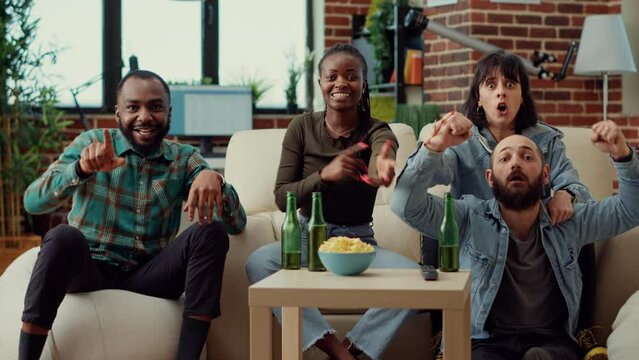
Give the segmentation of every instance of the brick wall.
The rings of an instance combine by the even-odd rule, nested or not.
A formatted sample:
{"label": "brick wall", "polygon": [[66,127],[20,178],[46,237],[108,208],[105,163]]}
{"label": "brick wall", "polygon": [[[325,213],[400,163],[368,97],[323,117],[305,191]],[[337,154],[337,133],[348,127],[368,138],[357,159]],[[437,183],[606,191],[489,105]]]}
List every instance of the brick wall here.
{"label": "brick wall", "polygon": [[[543,65],[550,71],[558,73],[571,40],[579,40],[585,16],[595,14],[619,13],[621,9],[621,0],[565,0],[545,1],[537,5],[491,3],[490,0],[460,0],[457,5],[439,7],[424,10],[428,17],[435,21],[530,59],[534,50],[539,50],[558,56],[557,63]],[[558,83],[550,80],[531,79],[533,95],[543,120],[551,124],[561,126],[589,126],[602,119],[602,80],[591,77],[578,77],[573,75],[574,59],[567,77]],[[462,48],[458,44],[426,31],[425,36],[425,99],[442,104],[445,111],[460,106],[467,94],[467,89],[474,69],[473,64],[484,55],[480,52]],[[630,116],[622,113],[621,76],[612,76],[609,81],[609,117],[615,120],[622,128],[629,141],[635,145],[639,144],[639,119],[638,115]]]}
{"label": "brick wall", "polygon": [[[558,72],[560,68],[570,41],[579,39],[585,15],[621,12],[621,0],[545,0],[537,5],[491,3],[490,0],[459,0],[457,4],[427,9],[423,12],[432,20],[530,59],[536,49],[558,56],[558,63],[543,65],[550,71]],[[424,101],[440,104],[445,111],[460,107],[467,94],[475,62],[484,55],[425,30],[424,37]],[[561,126],[590,126],[602,117],[602,81],[591,77],[577,77],[571,74],[574,60],[566,79],[559,82],[547,80],[532,79],[533,95],[543,120],[551,124]],[[325,0],[325,47],[338,42],[350,42],[352,14],[366,14],[370,0]],[[622,114],[621,76],[609,77],[609,116],[622,126],[624,133],[633,145],[639,145],[639,116]]]}

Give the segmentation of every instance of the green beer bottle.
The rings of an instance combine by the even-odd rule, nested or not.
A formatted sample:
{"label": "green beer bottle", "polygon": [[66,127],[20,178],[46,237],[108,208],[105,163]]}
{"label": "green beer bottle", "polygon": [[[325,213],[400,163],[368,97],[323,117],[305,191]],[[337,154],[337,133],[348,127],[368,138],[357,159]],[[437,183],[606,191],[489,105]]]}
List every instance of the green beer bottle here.
{"label": "green beer bottle", "polygon": [[287,192],[287,203],[286,216],[282,225],[281,230],[282,237],[281,242],[281,253],[282,269],[300,269],[301,265],[301,228],[297,216],[297,212],[296,197],[294,192]]}
{"label": "green beer bottle", "polygon": [[324,271],[326,270],[321,261],[318,254],[318,250],[322,243],[326,242],[327,236],[327,227],[324,221],[323,213],[321,192],[312,192],[312,212],[311,217],[308,223],[308,236],[307,240],[308,246],[308,271]]}
{"label": "green beer bottle", "polygon": [[443,272],[456,272],[459,268],[459,232],[458,225],[455,219],[454,204],[450,191],[445,194],[444,214],[442,223],[440,228],[439,239],[439,269]]}

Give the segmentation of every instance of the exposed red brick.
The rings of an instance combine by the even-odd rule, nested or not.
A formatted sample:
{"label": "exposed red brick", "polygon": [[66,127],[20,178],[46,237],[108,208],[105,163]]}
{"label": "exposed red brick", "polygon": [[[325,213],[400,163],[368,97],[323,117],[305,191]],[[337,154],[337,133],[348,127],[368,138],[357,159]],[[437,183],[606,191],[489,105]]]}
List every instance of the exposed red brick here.
{"label": "exposed red brick", "polygon": [[470,21],[473,23],[485,23],[486,21],[486,16],[484,13],[472,12],[471,15]]}
{"label": "exposed red brick", "polygon": [[514,36],[527,37],[528,35],[528,28],[523,27],[501,26],[500,29],[501,35],[510,36]]}
{"label": "exposed red brick", "polygon": [[462,23],[462,15],[460,14],[453,14],[447,17],[447,24],[448,26],[457,25],[461,23]]}
{"label": "exposed red brick", "polygon": [[579,14],[583,13],[583,5],[580,4],[568,3],[557,4],[557,9],[559,13],[566,14]]}
{"label": "exposed red brick", "polygon": [[570,117],[566,116],[543,116],[543,121],[555,126],[568,126],[572,124]]}
{"label": "exposed red brick", "polygon": [[603,104],[601,103],[589,103],[585,104],[585,109],[587,113],[602,113],[603,108]]}
{"label": "exposed red brick", "polygon": [[499,23],[505,23],[509,24],[512,23],[514,18],[513,15],[508,14],[496,13],[489,13],[487,19],[488,19],[488,23],[492,24]]}
{"label": "exposed red brick", "polygon": [[587,4],[586,7],[585,12],[588,14],[607,14],[609,10],[607,5],[589,4]]}
{"label": "exposed red brick", "polygon": [[542,3],[534,5],[529,5],[529,10],[534,12],[536,11],[546,13],[553,13],[557,10],[555,4],[546,2],[542,2]]}
{"label": "exposed red brick", "polygon": [[289,119],[277,119],[276,123],[276,127],[279,128],[287,128],[290,123],[292,120],[292,118],[287,118]]}
{"label": "exposed red brick", "polygon": [[552,102],[546,103],[541,103],[541,102],[536,104],[536,107],[539,112],[548,113],[553,113],[557,111],[557,106],[556,104]]}
{"label": "exposed red brick", "polygon": [[636,129],[632,129],[622,128],[622,131],[625,137],[628,138],[635,138],[639,137],[639,131]]}
{"label": "exposed red brick", "polygon": [[460,91],[449,91],[447,95],[448,95],[448,100],[451,101],[457,101],[462,100],[462,92]]}
{"label": "exposed red brick", "polygon": [[346,16],[327,16],[325,19],[325,24],[328,25],[338,25],[349,26],[350,24],[350,18]]}
{"label": "exposed red brick", "polygon": [[98,119],[97,124],[93,125],[97,127],[95,128],[116,128],[117,126],[117,124],[115,120],[113,119]]}
{"label": "exposed red brick", "polygon": [[262,129],[275,128],[276,121],[273,119],[254,119],[253,124],[253,128],[256,129]]}
{"label": "exposed red brick", "polygon": [[578,101],[594,101],[599,100],[598,94],[593,92],[587,91],[575,91],[572,96],[573,100]]}
{"label": "exposed red brick", "polygon": [[566,16],[547,16],[544,21],[545,26],[546,25],[557,26],[568,26],[570,23],[570,19]]}
{"label": "exposed red brick", "polygon": [[490,39],[488,42],[500,48],[505,49],[510,49],[514,47],[514,41],[510,39],[498,38],[494,38],[496,39]]}
{"label": "exposed red brick", "polygon": [[333,34],[335,36],[341,36],[348,37],[352,36],[352,29],[348,28],[344,29],[334,29]]}
{"label": "exposed red brick", "polygon": [[430,96],[430,100],[433,102],[447,101],[447,93],[437,92],[435,93],[431,93]]}
{"label": "exposed red brick", "polygon": [[541,47],[541,41],[516,40],[515,44],[517,49],[528,49],[533,50],[542,48]]}
{"label": "exposed red brick", "polygon": [[559,50],[564,51],[568,48],[569,44],[569,41],[546,41],[545,44],[545,49],[550,51],[555,50]]}
{"label": "exposed red brick", "polygon": [[570,29],[560,29],[559,32],[559,37],[561,38],[574,39],[579,39],[581,34],[581,29],[574,29],[568,28]]}
{"label": "exposed red brick", "polygon": [[530,31],[530,36],[534,38],[556,38],[556,29],[552,28],[531,28]]}
{"label": "exposed red brick", "polygon": [[516,12],[524,12],[526,9],[526,5],[514,4],[510,4],[502,3],[504,4],[500,4],[499,8],[500,10],[504,10]]}
{"label": "exposed red brick", "polygon": [[573,116],[572,121],[572,125],[577,126],[589,127],[591,126],[600,120],[599,117],[589,116]]}
{"label": "exposed red brick", "polygon": [[582,16],[572,16],[571,19],[571,26],[575,27],[579,27],[579,28],[583,27],[584,19],[586,19]]}
{"label": "exposed red brick", "polygon": [[554,101],[561,100],[570,100],[570,92],[564,91],[545,91],[544,95],[544,99],[547,100],[556,100]]}
{"label": "exposed red brick", "polygon": [[515,23],[520,24],[542,24],[542,20],[541,16],[531,15],[519,15],[515,17]]}
{"label": "exposed red brick", "polygon": [[474,35],[497,35],[499,31],[497,27],[496,26],[488,25],[471,25],[470,30]]}

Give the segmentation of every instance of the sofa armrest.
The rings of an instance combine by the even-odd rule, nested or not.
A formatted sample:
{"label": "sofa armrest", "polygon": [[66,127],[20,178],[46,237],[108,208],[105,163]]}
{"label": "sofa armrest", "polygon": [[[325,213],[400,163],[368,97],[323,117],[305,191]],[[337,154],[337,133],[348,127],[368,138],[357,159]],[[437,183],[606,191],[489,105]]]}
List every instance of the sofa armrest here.
{"label": "sofa armrest", "polygon": [[247,257],[257,249],[262,246],[276,241],[272,223],[268,216],[247,216],[247,225],[245,231],[239,234],[230,236],[230,247],[226,257],[221,300],[221,306],[222,316],[212,321],[211,327],[207,341],[207,350],[211,359],[249,359],[249,322],[248,289],[250,285],[245,270]]}
{"label": "sofa armrest", "polygon": [[596,275],[595,324],[601,325],[604,329],[606,337],[610,332],[613,321],[619,310],[626,301],[639,287],[639,261],[636,260],[639,253],[639,226],[634,229],[603,242],[598,243],[596,249]]}

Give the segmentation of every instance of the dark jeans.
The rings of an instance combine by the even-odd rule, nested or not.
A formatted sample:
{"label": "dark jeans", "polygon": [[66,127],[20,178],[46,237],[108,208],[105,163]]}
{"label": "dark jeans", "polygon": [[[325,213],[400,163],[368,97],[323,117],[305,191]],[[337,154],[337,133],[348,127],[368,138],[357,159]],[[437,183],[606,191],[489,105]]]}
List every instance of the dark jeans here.
{"label": "dark jeans", "polygon": [[[578,329],[593,327],[595,291],[596,280],[595,275],[595,248],[594,244],[586,244],[581,250],[578,260],[582,276],[583,285],[580,303],[580,310],[578,322]],[[422,258],[422,263],[428,265],[438,267],[438,243],[436,239],[431,239],[423,235],[421,236]],[[431,320],[434,334],[442,330],[442,316],[441,311],[435,310],[431,312]]]}
{"label": "dark jeans", "polygon": [[472,340],[472,360],[580,360],[578,355],[579,349],[577,343],[567,336],[555,336],[557,335],[523,334],[506,334],[495,336],[488,339]]}
{"label": "dark jeans", "polygon": [[58,308],[67,293],[89,292],[105,289],[120,289],[160,298],[177,299],[185,292],[184,315],[205,315],[215,317],[220,316],[220,296],[225,259],[229,246],[228,236],[222,224],[216,222],[206,225],[193,224],[183,232],[166,248],[153,258],[141,265],[129,271],[92,259],[86,238],[80,231],[70,225],[60,225],[49,231],[44,237],[25,297],[25,306],[21,321],[50,329],[56,316]]}

